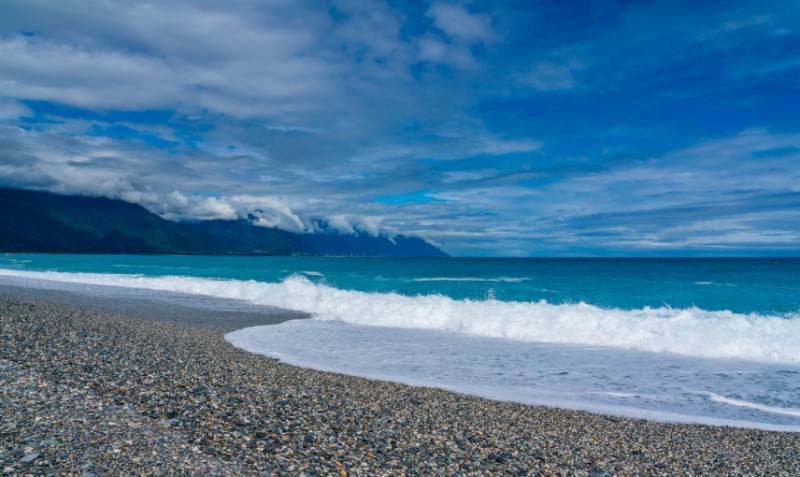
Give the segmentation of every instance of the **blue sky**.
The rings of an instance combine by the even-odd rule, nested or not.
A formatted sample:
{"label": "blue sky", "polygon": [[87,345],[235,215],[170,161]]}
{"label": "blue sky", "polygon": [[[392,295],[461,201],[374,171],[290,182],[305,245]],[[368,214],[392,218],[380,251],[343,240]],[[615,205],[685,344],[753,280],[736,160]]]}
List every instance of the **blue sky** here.
{"label": "blue sky", "polygon": [[565,255],[799,255],[800,243],[800,1],[747,2],[533,2],[229,1],[135,2],[88,0],[78,9],[68,2],[7,0],[0,7],[0,185],[123,198],[174,220],[255,217],[260,225],[313,231],[322,220],[340,231],[420,235],[458,255],[560,256]]}

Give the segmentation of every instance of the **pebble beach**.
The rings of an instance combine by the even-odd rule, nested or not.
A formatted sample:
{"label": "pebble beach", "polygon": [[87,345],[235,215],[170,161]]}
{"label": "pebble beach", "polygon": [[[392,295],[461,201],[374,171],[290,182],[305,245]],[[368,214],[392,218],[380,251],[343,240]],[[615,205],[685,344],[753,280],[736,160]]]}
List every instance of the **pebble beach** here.
{"label": "pebble beach", "polygon": [[491,401],[444,391],[302,369],[232,347],[223,334],[238,327],[279,322],[280,316],[267,316],[261,322],[249,314],[244,321],[188,310],[161,315],[86,306],[32,292],[21,294],[0,287],[0,472],[9,476],[41,475],[92,476],[141,475],[329,475],[341,477],[367,475],[571,475],[596,477],[618,475],[800,475],[800,434],[711,426],[662,423],[560,409]]}

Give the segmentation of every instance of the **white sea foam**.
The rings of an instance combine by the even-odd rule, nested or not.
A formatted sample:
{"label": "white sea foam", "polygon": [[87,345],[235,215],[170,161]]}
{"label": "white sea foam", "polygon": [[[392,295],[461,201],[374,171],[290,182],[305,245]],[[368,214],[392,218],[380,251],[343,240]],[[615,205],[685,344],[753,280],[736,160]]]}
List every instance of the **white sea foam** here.
{"label": "white sea foam", "polygon": [[752,409],[772,414],[776,414],[789,416],[800,417],[800,408],[784,408],[766,405],[744,400],[730,398],[710,392],[704,392],[712,401],[724,404],[740,407]]}
{"label": "white sea foam", "polygon": [[668,352],[698,357],[747,359],[760,361],[800,363],[800,316],[784,317],[705,310],[697,308],[675,309],[663,307],[628,310],[599,307],[583,303],[569,304],[552,304],[545,302],[507,302],[495,300],[457,300],[441,295],[409,296],[392,293],[372,293],[339,289],[312,282],[303,276],[292,276],[279,283],[175,276],[154,276],[0,270],[0,275],[98,285],[107,285],[187,293],[243,300],[254,303],[308,312],[323,320],[338,320],[353,324],[377,326],[441,330],[481,336],[535,342],[582,344],[625,348],[653,352]]}
{"label": "white sea foam", "polygon": [[[281,324],[240,329],[226,335],[226,339],[235,346],[299,366],[371,378],[439,388],[501,400],[546,405],[663,421],[735,426],[800,432],[799,397],[795,391],[800,366],[750,361],[707,359],[605,347],[523,342],[473,336],[442,331],[359,326],[336,321],[292,320]],[[721,397],[736,396],[736,401]]]}
{"label": "white sea foam", "polygon": [[713,286],[717,286],[736,287],[737,285],[730,283],[719,283],[712,281],[694,281],[696,282],[692,282],[697,285],[708,286],[715,285]]}
{"label": "white sea foam", "polygon": [[22,264],[31,263],[32,261],[33,260],[25,259],[15,259],[11,258],[13,259],[9,259],[10,263],[17,264]]}

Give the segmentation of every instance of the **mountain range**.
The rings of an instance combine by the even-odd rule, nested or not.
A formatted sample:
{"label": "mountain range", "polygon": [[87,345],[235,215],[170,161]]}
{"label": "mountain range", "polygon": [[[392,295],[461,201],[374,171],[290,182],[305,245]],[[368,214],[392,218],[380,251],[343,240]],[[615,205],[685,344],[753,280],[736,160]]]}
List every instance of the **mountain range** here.
{"label": "mountain range", "polygon": [[212,220],[193,222],[179,222],[167,220],[139,205],[116,199],[57,194],[30,190],[0,188],[0,252],[58,253],[159,254],[221,254],[304,255],[436,257],[448,255],[422,238],[399,235],[392,237],[363,233],[343,234],[335,232],[301,233],[254,225],[248,220]]}

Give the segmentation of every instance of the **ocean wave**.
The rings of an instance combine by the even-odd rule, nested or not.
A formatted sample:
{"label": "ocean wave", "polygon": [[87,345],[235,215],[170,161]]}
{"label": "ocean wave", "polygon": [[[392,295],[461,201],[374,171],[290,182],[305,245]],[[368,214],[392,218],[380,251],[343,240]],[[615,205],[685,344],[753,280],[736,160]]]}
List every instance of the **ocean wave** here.
{"label": "ocean wave", "polygon": [[694,281],[696,282],[692,282],[697,285],[708,286],[715,285],[713,286],[717,286],[736,287],[737,285],[730,283],[719,283],[712,281]]}
{"label": "ocean wave", "polygon": [[800,417],[800,408],[784,408],[757,403],[744,400],[730,398],[710,392],[703,392],[713,401],[722,404],[752,409],[772,414],[776,414],[789,416]]}
{"label": "ocean wave", "polygon": [[438,281],[447,282],[499,282],[512,283],[528,281],[531,278],[519,277],[495,277],[491,278],[471,277],[423,277],[421,278],[414,278],[410,281],[417,282],[440,282]]}
{"label": "ocean wave", "polygon": [[360,325],[442,330],[482,336],[525,341],[618,347],[653,352],[668,352],[705,358],[730,358],[789,363],[800,363],[800,315],[788,317],[733,313],[729,311],[709,311],[697,308],[648,307],[631,310],[599,307],[584,303],[552,304],[542,300],[533,302],[486,300],[458,300],[440,295],[407,296],[395,293],[374,293],[339,289],[323,284],[315,284],[303,276],[295,275],[277,283],[178,276],[157,276],[0,270],[0,275],[96,285],[106,285],[185,293],[243,300],[253,303],[308,312],[323,320],[337,320]]}

